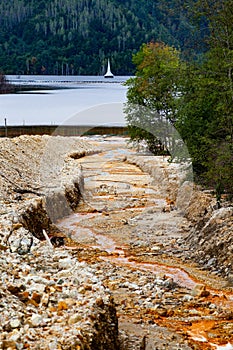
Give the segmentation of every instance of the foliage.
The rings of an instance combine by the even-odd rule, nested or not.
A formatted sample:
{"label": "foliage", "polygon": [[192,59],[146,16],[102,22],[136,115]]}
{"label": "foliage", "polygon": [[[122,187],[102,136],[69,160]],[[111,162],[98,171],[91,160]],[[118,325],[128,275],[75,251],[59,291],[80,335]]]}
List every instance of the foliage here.
{"label": "foliage", "polygon": [[173,47],[168,46],[163,43],[152,43],[144,44],[136,55],[134,55],[133,60],[137,68],[136,77],[129,80],[126,83],[129,87],[127,95],[126,118],[128,124],[129,132],[132,141],[139,143],[144,139],[150,151],[155,154],[167,154],[168,150],[171,150],[171,134],[172,130],[170,126],[175,121],[178,89],[178,78],[181,65],[180,60],[180,52]]}
{"label": "foliage", "polygon": [[10,84],[7,80],[4,74],[0,73],[0,94],[3,94],[12,92],[13,90],[12,86]]}
{"label": "foliage", "polygon": [[177,7],[174,2],[169,5],[175,9],[171,15],[171,8],[163,6],[164,0],[131,0],[126,2],[121,0],[52,0],[48,1],[40,0],[0,0],[0,68],[7,74],[73,74],[86,75],[90,74],[101,75],[105,72],[107,59],[111,58],[113,73],[117,75],[125,75],[134,73],[134,67],[132,63],[132,54],[137,52],[143,42],[148,42],[152,40],[165,42],[169,45],[174,45],[185,49],[192,40],[193,34],[190,30],[190,25],[187,20],[185,7]]}
{"label": "foliage", "polygon": [[[205,15],[208,25],[210,34],[208,41],[210,47],[203,63],[197,67],[190,67],[186,74],[186,80],[184,84],[182,103],[179,109],[179,115],[177,126],[183,137],[187,143],[193,158],[194,167],[199,178],[205,183],[211,186],[215,187],[218,200],[224,192],[229,194],[233,194],[233,183],[232,179],[233,169],[233,65],[233,13],[232,11],[233,1],[216,1],[213,3],[208,0],[198,2],[200,15]],[[209,9],[211,4],[214,6],[215,11]]]}
{"label": "foliage", "polygon": [[[196,179],[215,189],[218,202],[224,192],[233,197],[233,182],[232,178],[233,170],[233,10],[233,1],[225,0],[221,1],[200,0],[194,1],[195,9],[192,16],[207,26],[206,33],[210,33],[207,40],[208,50],[201,61],[178,63],[179,69],[170,69],[168,63],[164,72],[163,65],[158,64],[159,60],[149,48],[151,44],[143,47],[135,57],[134,61],[137,66],[137,73],[136,78],[129,81],[128,101],[137,104],[146,104],[159,113],[164,110],[158,108],[158,100],[168,111],[166,117],[172,120],[187,145],[192,158]],[[140,115],[129,110],[128,119],[132,140],[147,140],[148,134],[134,127],[136,123],[134,118]],[[158,139],[148,141],[157,147]],[[147,51],[150,57],[145,56]],[[178,65],[176,60],[175,67]],[[172,92],[169,96],[168,91]],[[153,149],[153,145],[149,147]]]}

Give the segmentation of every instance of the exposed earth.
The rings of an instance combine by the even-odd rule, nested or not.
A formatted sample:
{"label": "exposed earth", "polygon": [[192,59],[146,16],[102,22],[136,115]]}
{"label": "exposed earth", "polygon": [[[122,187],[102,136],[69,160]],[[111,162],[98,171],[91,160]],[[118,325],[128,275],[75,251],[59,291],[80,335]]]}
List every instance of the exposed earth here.
{"label": "exposed earth", "polygon": [[[222,203],[222,208],[218,208],[210,191],[202,191],[186,179],[187,171],[185,164],[168,163],[168,157],[155,157],[129,148],[125,138],[101,137],[87,140],[79,138],[65,150],[64,161],[61,166],[56,161],[49,171],[45,166],[52,157],[53,141],[47,139],[46,146],[41,147],[41,138],[36,139],[40,144],[40,161],[31,162],[32,174],[24,184],[19,182],[21,190],[26,188],[30,193],[21,191],[21,198],[17,199],[9,183],[2,181],[1,235],[2,240],[0,252],[2,277],[0,289],[1,328],[0,349],[101,349],[105,350],[194,349],[233,349],[233,345],[232,236],[232,223],[233,209],[228,202]],[[24,254],[20,254],[23,244],[29,246],[31,235],[33,239],[32,247]],[[73,211],[68,213],[67,202]],[[30,136],[26,143],[30,149]],[[35,190],[35,176],[38,185]],[[43,176],[38,176],[42,168]]]}

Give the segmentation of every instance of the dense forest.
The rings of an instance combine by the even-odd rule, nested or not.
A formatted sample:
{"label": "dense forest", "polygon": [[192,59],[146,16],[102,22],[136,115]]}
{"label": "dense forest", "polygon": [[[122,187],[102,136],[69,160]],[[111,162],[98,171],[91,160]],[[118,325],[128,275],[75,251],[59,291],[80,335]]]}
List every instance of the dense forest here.
{"label": "dense forest", "polygon": [[205,32],[196,31],[189,18],[187,0],[185,5],[183,0],[176,1],[172,0],[126,0],[7,0],[0,0],[0,70],[6,74],[44,74],[85,75],[101,75],[105,72],[107,59],[111,59],[113,73],[117,75],[129,75],[135,72],[132,62],[132,55],[137,52],[143,42],[161,41],[180,49],[185,57],[197,56],[204,51],[203,39]]}

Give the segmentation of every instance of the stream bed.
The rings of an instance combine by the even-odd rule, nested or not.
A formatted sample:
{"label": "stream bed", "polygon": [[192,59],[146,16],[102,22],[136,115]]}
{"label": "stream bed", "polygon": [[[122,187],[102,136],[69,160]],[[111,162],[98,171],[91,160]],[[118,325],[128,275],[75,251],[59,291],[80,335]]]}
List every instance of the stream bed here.
{"label": "stream bed", "polygon": [[[95,266],[105,287],[110,289],[117,305],[122,350],[172,349],[233,349],[233,296],[230,292],[216,288],[214,275],[212,278],[213,283],[205,283],[205,274],[194,264],[186,262],[185,258],[189,253],[179,245],[179,241],[187,232],[188,223],[184,216],[171,205],[170,194],[170,187],[175,185],[168,182],[166,188],[148,174],[126,160],[129,156],[136,153],[128,148],[124,139],[104,143],[102,152],[81,158],[77,161],[82,168],[85,181],[83,200],[75,213],[59,222],[59,227],[71,238],[71,243],[66,246],[80,261],[84,260]],[[160,166],[164,175],[170,172],[167,160],[161,157]]]}

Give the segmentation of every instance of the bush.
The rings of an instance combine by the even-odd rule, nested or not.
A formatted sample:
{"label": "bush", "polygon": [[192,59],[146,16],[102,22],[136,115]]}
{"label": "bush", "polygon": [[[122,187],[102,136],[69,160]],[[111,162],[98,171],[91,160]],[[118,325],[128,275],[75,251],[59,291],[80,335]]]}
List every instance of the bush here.
{"label": "bush", "polygon": [[6,76],[2,73],[0,73],[0,94],[4,94],[9,93],[13,91],[13,88],[11,84],[7,81]]}

